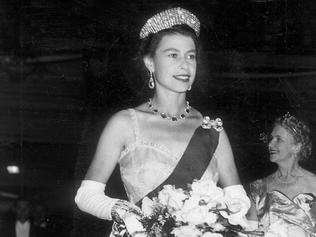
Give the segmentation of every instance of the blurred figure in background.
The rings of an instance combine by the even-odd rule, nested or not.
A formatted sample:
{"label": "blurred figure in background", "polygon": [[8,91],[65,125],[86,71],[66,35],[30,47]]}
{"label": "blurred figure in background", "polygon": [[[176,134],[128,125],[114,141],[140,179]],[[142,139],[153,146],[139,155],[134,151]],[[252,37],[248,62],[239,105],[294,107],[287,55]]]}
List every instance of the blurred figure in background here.
{"label": "blurred figure in background", "polygon": [[36,206],[34,210],[31,203],[28,199],[22,197],[16,200],[15,200],[12,211],[4,220],[4,225],[1,232],[1,237],[51,237],[51,235],[47,224],[43,225],[46,218],[43,218],[44,214],[42,207]]}
{"label": "blurred figure in background", "polygon": [[4,232],[1,233],[1,236],[8,237],[31,237],[30,233],[31,231],[31,203],[26,199],[22,197],[22,198],[17,199],[14,203],[13,207],[13,211],[9,214],[5,221],[5,225]]}

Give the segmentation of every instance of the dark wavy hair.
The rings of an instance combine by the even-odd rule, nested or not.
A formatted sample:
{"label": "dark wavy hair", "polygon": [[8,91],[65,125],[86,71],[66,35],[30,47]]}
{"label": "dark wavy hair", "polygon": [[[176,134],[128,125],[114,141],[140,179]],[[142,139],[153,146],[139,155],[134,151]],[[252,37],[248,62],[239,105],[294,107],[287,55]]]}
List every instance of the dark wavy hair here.
{"label": "dark wavy hair", "polygon": [[299,120],[296,116],[289,114],[291,113],[286,113],[286,114],[282,116],[277,118],[274,123],[274,126],[279,125],[286,129],[293,137],[296,144],[300,143],[301,144],[301,148],[299,152],[298,151],[299,161],[305,161],[310,158],[312,150],[312,144],[310,136],[310,129],[306,123],[300,119]]}

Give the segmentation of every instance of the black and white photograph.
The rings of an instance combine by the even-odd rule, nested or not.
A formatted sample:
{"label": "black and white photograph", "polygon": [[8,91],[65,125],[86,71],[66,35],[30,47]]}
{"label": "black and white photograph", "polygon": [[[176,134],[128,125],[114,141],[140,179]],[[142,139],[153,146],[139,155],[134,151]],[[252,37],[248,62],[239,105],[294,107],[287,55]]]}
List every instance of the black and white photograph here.
{"label": "black and white photograph", "polygon": [[316,2],[311,0],[87,0],[0,0],[0,237],[302,237],[316,237]]}

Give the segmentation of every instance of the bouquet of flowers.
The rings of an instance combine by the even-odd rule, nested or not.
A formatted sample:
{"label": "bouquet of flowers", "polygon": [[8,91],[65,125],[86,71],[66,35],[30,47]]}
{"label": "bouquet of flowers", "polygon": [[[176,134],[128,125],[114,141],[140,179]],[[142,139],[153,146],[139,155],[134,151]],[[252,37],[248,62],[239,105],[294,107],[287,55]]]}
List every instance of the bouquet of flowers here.
{"label": "bouquet of flowers", "polygon": [[214,183],[207,181],[196,180],[192,184],[188,185],[188,189],[175,188],[173,185],[165,185],[159,193],[157,197],[151,198],[145,197],[142,202],[142,209],[144,216],[137,225],[135,220],[126,225],[127,233],[133,233],[132,236],[155,237],[165,237],[169,236],[180,237],[208,237],[235,236],[239,233],[257,235],[263,235],[259,232],[243,230],[247,225],[247,221],[243,213],[237,212],[232,212],[228,207],[225,201],[224,191]]}

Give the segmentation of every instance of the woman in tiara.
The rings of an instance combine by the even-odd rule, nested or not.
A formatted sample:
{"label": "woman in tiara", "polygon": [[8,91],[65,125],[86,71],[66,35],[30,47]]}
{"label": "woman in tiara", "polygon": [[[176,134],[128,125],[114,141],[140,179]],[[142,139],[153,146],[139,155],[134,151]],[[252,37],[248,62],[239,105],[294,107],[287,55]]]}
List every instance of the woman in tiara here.
{"label": "woman in tiara", "polygon": [[277,118],[274,123],[273,128],[268,146],[270,157],[270,161],[276,163],[278,167],[276,171],[267,177],[255,181],[250,184],[250,191],[253,205],[249,212],[249,219],[256,220],[259,222],[259,228],[265,232],[265,236],[274,237],[295,237],[316,236],[316,184],[316,175],[299,166],[299,162],[310,158],[312,145],[310,138],[310,130],[306,124],[294,116],[288,113],[281,117]]}
{"label": "woman in tiara", "polygon": [[[212,120],[203,116],[198,110],[192,107],[186,99],[186,94],[193,86],[196,73],[198,49],[198,38],[200,31],[200,23],[196,16],[187,10],[178,7],[165,10],[151,17],[142,28],[139,35],[141,42],[139,50],[140,60],[146,69],[149,80],[148,85],[154,91],[153,97],[146,102],[134,108],[118,112],[110,119],[101,136],[92,162],[74,200],[80,209],[103,219],[112,220],[116,222],[124,222],[129,215],[143,215],[137,206],[145,196],[153,197],[166,184],[184,187],[195,179],[208,179],[215,182],[219,181],[224,188],[225,194],[229,204],[235,211],[246,214],[250,206],[250,201],[240,183],[228,137],[222,127],[221,119]],[[105,186],[117,163],[120,167],[121,176],[129,200],[117,200],[104,194]],[[119,235],[115,224],[111,235]]]}

